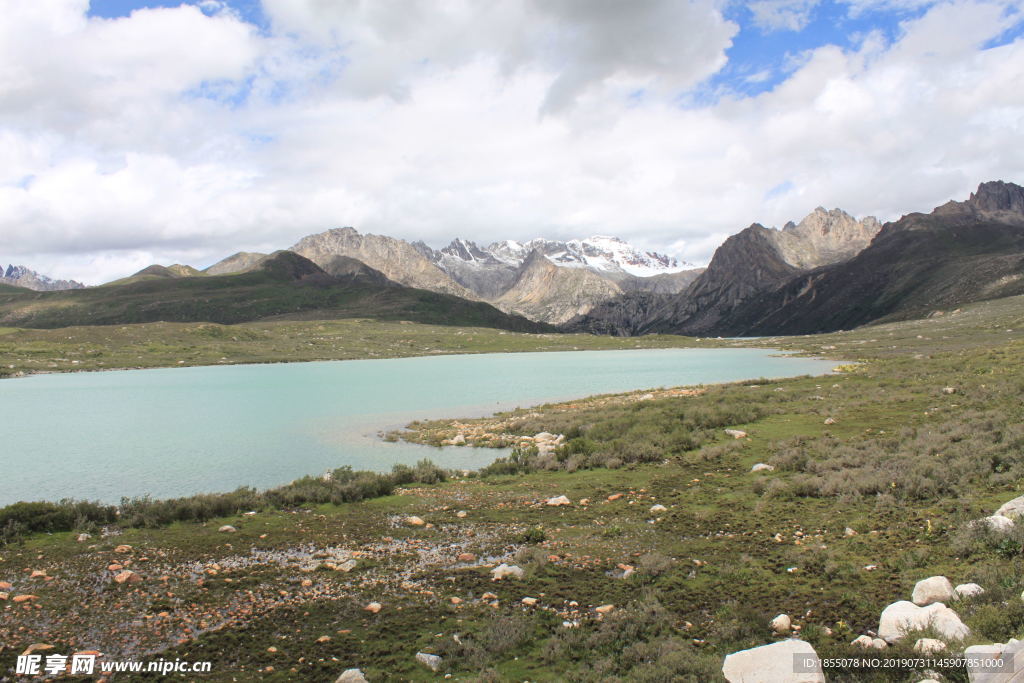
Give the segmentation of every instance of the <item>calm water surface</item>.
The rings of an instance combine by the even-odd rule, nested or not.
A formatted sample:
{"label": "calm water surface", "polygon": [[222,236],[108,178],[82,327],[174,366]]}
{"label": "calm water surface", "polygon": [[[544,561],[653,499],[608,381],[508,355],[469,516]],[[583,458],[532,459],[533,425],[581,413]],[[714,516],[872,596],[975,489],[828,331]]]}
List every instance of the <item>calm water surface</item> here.
{"label": "calm water surface", "polygon": [[244,485],[266,488],[343,465],[386,472],[394,464],[429,457],[444,467],[476,469],[504,453],[490,449],[436,448],[380,441],[379,431],[403,426],[413,419],[480,416],[505,409],[610,392],[829,372],[835,362],[780,356],[777,352],[753,349],[674,349],[441,356],[399,359],[184,368],[45,375],[0,381],[0,506],[19,500],[53,500],[68,497],[116,502],[122,495],[166,497],[232,489]]}

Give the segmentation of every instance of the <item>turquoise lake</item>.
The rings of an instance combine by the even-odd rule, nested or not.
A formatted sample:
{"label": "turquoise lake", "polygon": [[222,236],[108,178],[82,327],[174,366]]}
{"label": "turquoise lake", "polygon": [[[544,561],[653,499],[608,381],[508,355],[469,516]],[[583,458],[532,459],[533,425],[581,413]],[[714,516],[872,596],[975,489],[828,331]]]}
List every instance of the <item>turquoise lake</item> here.
{"label": "turquoise lake", "polygon": [[385,472],[398,462],[412,463],[426,456],[447,468],[476,469],[504,453],[500,451],[462,447],[437,448],[381,441],[377,434],[420,418],[483,416],[500,410],[598,394],[651,388],[827,373],[836,362],[784,356],[775,351],[754,349],[673,349],[464,355],[375,360],[184,368],[43,375],[0,381],[0,506],[20,500],[57,500],[65,497],[116,502],[123,496],[149,495],[159,498],[229,490],[245,485],[266,488],[343,465]]}

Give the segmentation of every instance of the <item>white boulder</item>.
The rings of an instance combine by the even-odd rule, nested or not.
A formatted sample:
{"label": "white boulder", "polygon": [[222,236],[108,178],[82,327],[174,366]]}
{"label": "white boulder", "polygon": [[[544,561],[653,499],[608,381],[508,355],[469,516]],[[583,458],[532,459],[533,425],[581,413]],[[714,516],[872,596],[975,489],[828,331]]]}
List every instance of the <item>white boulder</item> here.
{"label": "white boulder", "polygon": [[652,505],[649,511],[652,513],[662,513],[667,511],[667,509],[664,505],[658,504]]}
{"label": "white boulder", "polygon": [[222,525],[218,530],[219,532],[226,533],[234,533],[237,531],[236,528],[230,525]]}
{"label": "white boulder", "polygon": [[957,599],[970,598],[983,594],[985,591],[979,584],[973,583],[958,584],[954,589],[954,594]]}
{"label": "white boulder", "polygon": [[995,513],[996,516],[1001,516],[1013,519],[1014,518],[1024,515],[1024,496],[1019,496],[1002,505]]}
{"label": "white boulder", "polygon": [[567,497],[563,495],[551,498],[546,501],[546,506],[559,506],[572,505],[571,500]]}
{"label": "white boulder", "polygon": [[809,643],[799,640],[792,639],[733,653],[725,657],[722,669],[722,673],[729,683],[824,683],[825,680],[817,653]]}
{"label": "white boulder", "polygon": [[734,438],[735,439],[740,439],[745,438],[748,436],[746,432],[742,430],[732,429],[725,429],[724,432],[725,434]]}
{"label": "white boulder", "polygon": [[910,631],[921,630],[931,627],[948,640],[958,640],[970,636],[970,630],[960,619],[957,613],[940,602],[921,607],[909,601],[898,601],[887,606],[881,614],[878,635],[890,644],[899,641]]}
{"label": "white boulder", "polygon": [[501,580],[507,578],[522,578],[525,572],[518,566],[503,563],[491,570],[492,580]]}
{"label": "white boulder", "polygon": [[1006,643],[996,643],[989,645],[978,645],[965,648],[964,655],[970,683],[1021,683],[1024,679],[1024,641],[1011,639]]}
{"label": "white boulder", "polygon": [[955,599],[954,588],[949,579],[943,576],[934,576],[920,581],[914,587],[911,600],[915,605],[924,606],[934,603],[945,602]]}
{"label": "white boulder", "polygon": [[944,651],[946,648],[946,644],[940,640],[931,638],[921,638],[916,641],[913,649],[916,652],[929,655],[938,653]]}
{"label": "white boulder", "polygon": [[336,679],[335,683],[369,683],[361,671],[362,670],[356,668],[346,670]]}
{"label": "white boulder", "polygon": [[441,668],[442,662],[442,658],[436,655],[420,652],[418,652],[415,656],[416,661],[427,667],[432,671],[436,672]]}
{"label": "white boulder", "polygon": [[996,514],[991,516],[972,521],[969,526],[975,527],[976,526],[984,525],[993,531],[999,533],[1008,533],[1014,529],[1015,525],[1014,521],[1008,517],[1001,514]]}
{"label": "white boulder", "polygon": [[849,644],[852,646],[858,646],[864,649],[871,649],[874,647],[873,640],[870,636],[866,635],[861,635],[856,638]]}
{"label": "white boulder", "polygon": [[751,472],[770,471],[774,471],[775,467],[771,465],[764,463],[758,463],[751,467]]}
{"label": "white boulder", "polygon": [[791,618],[785,614],[779,614],[771,620],[770,624],[771,630],[777,634],[784,634],[789,633],[792,625]]}

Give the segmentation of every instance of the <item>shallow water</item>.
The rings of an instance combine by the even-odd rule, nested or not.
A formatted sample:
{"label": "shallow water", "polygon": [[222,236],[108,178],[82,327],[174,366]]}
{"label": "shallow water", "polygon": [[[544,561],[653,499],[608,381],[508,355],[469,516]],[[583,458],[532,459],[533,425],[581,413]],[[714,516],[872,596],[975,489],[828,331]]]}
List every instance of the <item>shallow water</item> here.
{"label": "shallow water", "polygon": [[398,462],[412,463],[427,456],[443,467],[476,469],[504,453],[492,449],[436,448],[380,441],[379,431],[403,426],[413,419],[480,416],[515,407],[629,390],[829,372],[835,362],[782,356],[778,352],[755,349],[668,349],[438,356],[400,359],[206,367],[43,375],[0,381],[0,506],[19,500],[95,499],[114,503],[123,496],[151,495],[158,498],[228,490],[244,485],[266,488],[341,466],[385,472]]}

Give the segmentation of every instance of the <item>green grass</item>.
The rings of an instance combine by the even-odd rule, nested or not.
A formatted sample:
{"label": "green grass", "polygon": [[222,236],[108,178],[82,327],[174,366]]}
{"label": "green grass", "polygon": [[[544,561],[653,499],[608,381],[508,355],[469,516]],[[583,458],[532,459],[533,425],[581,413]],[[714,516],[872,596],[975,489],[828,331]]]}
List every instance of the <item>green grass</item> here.
{"label": "green grass", "polygon": [[[714,681],[726,653],[774,641],[767,622],[777,613],[789,613],[822,656],[853,656],[852,637],[876,628],[883,607],[908,597],[916,580],[941,573],[956,583],[979,582],[988,592],[954,607],[982,643],[1024,635],[1024,535],[1002,539],[970,531],[965,524],[1024,492],[1024,379],[1024,302],[1016,298],[972,306],[960,314],[819,337],[713,342],[725,345],[759,345],[827,355],[858,366],[832,376],[713,385],[697,396],[675,395],[637,401],[635,395],[525,410],[506,416],[522,436],[550,428],[590,441],[587,459],[568,472],[560,453],[547,460],[525,452],[530,472],[409,486],[364,503],[312,504],[155,528],[126,529],[119,535],[76,544],[71,533],[38,534],[0,551],[0,579],[39,596],[40,610],[3,606],[1,669],[31,642],[49,642],[65,649],[94,647],[117,657],[157,651],[164,657],[216,661],[211,680],[330,680],[348,667],[360,667],[371,680],[436,680],[412,659],[418,650],[440,653],[455,680]],[[308,573],[268,558],[338,547],[362,553],[351,573],[319,570]],[[112,585],[105,567],[118,543],[133,544],[134,566],[146,579],[136,587]],[[829,680],[917,681],[927,677],[920,670],[829,672]],[[524,579],[492,583],[486,565],[504,561],[524,567]],[[492,333],[472,340],[522,344],[539,338]],[[657,458],[625,459],[627,435],[645,455],[654,443]],[[394,330],[430,335],[428,328],[369,325],[389,338]],[[565,494],[575,502],[571,507],[547,507],[546,498]],[[749,438],[734,441],[723,434],[723,426],[744,428]],[[45,568],[55,581],[31,580],[24,569]],[[620,562],[638,568],[628,580],[615,577]],[[881,656],[909,656],[913,639]],[[442,420],[418,426],[433,433],[453,426]],[[419,515],[434,528],[408,526],[406,515]],[[615,612],[598,620],[594,606],[616,604]],[[754,462],[774,463],[774,472],[750,473]],[[385,604],[376,616],[361,609],[371,599]],[[476,553],[478,563],[457,563],[457,554]],[[215,531],[224,522],[239,528],[234,535]],[[573,338],[554,336],[542,342],[554,346]],[[655,502],[669,508],[662,514],[648,511]],[[536,608],[520,603],[527,596],[539,599]],[[965,680],[963,672],[947,672],[949,680]]]}

